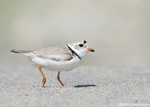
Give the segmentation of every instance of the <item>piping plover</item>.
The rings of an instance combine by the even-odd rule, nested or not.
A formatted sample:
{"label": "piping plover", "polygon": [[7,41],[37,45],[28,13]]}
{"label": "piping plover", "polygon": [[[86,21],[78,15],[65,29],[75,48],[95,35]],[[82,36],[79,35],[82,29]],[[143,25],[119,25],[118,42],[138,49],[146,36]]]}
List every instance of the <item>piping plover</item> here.
{"label": "piping plover", "polygon": [[42,68],[52,71],[56,71],[58,72],[57,77],[57,79],[61,84],[63,87],[64,85],[60,78],[60,72],[63,71],[69,71],[79,66],[81,63],[82,58],[89,52],[94,52],[94,50],[88,46],[87,42],[85,40],[83,41],[70,43],[65,45],[60,46],[56,46],[44,48],[37,50],[32,50],[34,51],[28,50],[16,50],[14,49],[10,51],[12,52],[25,55],[26,56],[27,56],[34,65],[38,66],[39,70],[41,73],[43,78],[42,82],[44,88],[44,86],[46,82],[46,78],[42,70]]}

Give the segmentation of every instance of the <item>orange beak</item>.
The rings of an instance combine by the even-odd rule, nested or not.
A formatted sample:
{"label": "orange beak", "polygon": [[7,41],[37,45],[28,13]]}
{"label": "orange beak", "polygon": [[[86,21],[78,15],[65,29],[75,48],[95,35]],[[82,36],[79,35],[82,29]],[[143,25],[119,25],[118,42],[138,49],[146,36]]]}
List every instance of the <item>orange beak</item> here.
{"label": "orange beak", "polygon": [[87,48],[88,52],[95,52],[94,49],[90,48]]}

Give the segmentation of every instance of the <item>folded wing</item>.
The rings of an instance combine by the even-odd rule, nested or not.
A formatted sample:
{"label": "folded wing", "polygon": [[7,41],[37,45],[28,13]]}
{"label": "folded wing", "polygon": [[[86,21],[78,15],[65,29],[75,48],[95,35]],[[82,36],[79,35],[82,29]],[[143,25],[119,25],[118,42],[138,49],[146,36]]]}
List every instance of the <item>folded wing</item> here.
{"label": "folded wing", "polygon": [[73,53],[69,50],[67,46],[63,46],[61,47],[50,47],[37,50],[33,51],[32,53],[36,55],[37,56],[44,58],[47,58],[51,60],[58,61],[67,61],[72,59],[73,57]]}

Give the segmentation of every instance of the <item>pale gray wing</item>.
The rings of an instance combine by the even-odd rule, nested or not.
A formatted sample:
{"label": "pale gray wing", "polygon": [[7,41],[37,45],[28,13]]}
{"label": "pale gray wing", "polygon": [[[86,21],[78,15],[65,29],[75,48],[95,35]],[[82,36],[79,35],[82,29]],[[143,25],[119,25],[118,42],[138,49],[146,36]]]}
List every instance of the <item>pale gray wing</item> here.
{"label": "pale gray wing", "polygon": [[37,50],[32,52],[33,53],[38,56],[40,57],[47,58],[51,60],[58,61],[67,61],[72,59],[73,57],[73,55],[71,51],[70,52],[70,48],[69,50],[67,46],[59,46],[57,47],[49,47]]}

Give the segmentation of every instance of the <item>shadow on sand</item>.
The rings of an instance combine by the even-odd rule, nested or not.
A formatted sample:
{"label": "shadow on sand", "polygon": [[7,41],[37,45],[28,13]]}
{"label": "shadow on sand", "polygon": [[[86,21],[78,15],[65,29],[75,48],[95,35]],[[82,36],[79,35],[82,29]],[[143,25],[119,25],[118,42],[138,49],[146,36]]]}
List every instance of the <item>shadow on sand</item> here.
{"label": "shadow on sand", "polygon": [[[82,85],[76,85],[73,87],[78,88],[85,88],[92,87],[96,87],[96,85],[94,84],[84,84]],[[56,86],[45,86],[41,88],[53,88],[51,87],[55,88],[59,88]],[[62,89],[62,86],[58,86],[61,87]]]}
{"label": "shadow on sand", "polygon": [[86,88],[91,87],[95,87],[97,85],[91,84],[86,84],[84,85],[77,85],[73,87],[78,88]]}

